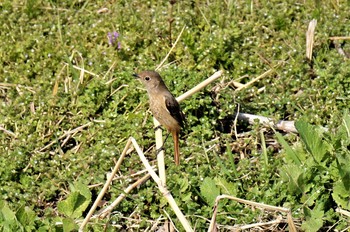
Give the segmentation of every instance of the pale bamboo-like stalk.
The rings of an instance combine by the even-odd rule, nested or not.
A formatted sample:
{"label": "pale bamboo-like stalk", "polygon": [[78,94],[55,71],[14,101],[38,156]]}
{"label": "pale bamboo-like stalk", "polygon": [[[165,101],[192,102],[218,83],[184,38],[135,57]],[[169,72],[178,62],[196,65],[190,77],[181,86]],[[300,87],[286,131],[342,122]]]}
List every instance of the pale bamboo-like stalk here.
{"label": "pale bamboo-like stalk", "polygon": [[215,225],[217,212],[219,201],[222,199],[228,199],[236,201],[240,203],[246,204],[265,209],[272,211],[277,211],[287,213],[287,219],[290,231],[295,232],[296,232],[296,229],[294,223],[292,219],[291,212],[289,208],[279,207],[269,205],[261,203],[259,203],[243,199],[228,195],[218,195],[215,201],[214,207],[213,214],[208,231],[209,232],[215,231]]}
{"label": "pale bamboo-like stalk", "polygon": [[131,141],[143,164],[145,166],[152,178],[157,184],[160,191],[168,202],[171,207],[174,211],[177,217],[187,232],[192,232],[193,230],[191,226],[179,208],[170,192],[167,189],[162,183],[161,179],[159,177],[153,169],[144,155],[141,149],[134,138],[130,137]]}
{"label": "pale bamboo-like stalk", "polygon": [[[163,185],[166,186],[166,180],[165,163],[164,158],[165,160],[164,153],[164,149],[161,149],[163,146],[162,130],[160,129],[156,129],[155,131],[156,147],[156,151],[158,151],[157,158],[158,169],[159,175]],[[160,124],[153,116],[154,124],[155,128],[159,128]]]}
{"label": "pale bamboo-like stalk", "polygon": [[332,36],[334,37],[329,37],[330,40],[350,40],[350,36]]}
{"label": "pale bamboo-like stalk", "polygon": [[261,124],[280,130],[286,131],[289,132],[298,133],[297,129],[296,129],[294,121],[291,121],[279,120],[276,124],[274,119],[262,116],[249,114],[245,113],[238,113],[236,117],[240,120],[246,121],[250,124],[254,124],[257,121]]}
{"label": "pale bamboo-like stalk", "polygon": [[198,92],[205,87],[220,77],[223,73],[223,71],[221,70],[214,73],[214,74],[202,82],[191,89],[175,99],[179,102],[183,102],[182,101],[188,98],[194,94]]}
{"label": "pale bamboo-like stalk", "polygon": [[342,209],[338,207],[337,209],[336,207],[336,212],[346,216],[349,217],[350,217],[350,212]]}
{"label": "pale bamboo-like stalk", "polygon": [[108,178],[105,184],[95,201],[93,205],[90,209],[88,213],[80,226],[79,231],[81,231],[82,232],[85,226],[88,222],[96,209],[99,203],[102,199],[107,190],[111,183],[123,160],[131,144],[132,140],[133,139],[129,138],[123,151],[117,162],[117,163]]}

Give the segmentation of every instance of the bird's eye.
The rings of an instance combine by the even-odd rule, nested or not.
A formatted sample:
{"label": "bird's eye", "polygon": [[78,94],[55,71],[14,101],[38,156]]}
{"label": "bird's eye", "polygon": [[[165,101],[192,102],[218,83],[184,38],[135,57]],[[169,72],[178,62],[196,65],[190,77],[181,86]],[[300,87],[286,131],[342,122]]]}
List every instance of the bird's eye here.
{"label": "bird's eye", "polygon": [[146,76],[145,79],[147,81],[151,80],[152,79],[148,76]]}

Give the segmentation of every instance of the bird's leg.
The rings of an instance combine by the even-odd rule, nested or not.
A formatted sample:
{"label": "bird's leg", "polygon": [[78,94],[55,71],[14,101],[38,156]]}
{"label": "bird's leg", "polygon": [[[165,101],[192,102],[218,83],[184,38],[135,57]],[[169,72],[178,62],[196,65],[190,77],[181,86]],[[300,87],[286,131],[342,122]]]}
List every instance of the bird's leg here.
{"label": "bird's leg", "polygon": [[[158,155],[162,150],[166,150],[164,148],[164,145],[166,141],[169,136],[170,133],[168,133],[164,141],[162,146],[160,148],[156,149],[156,154]],[[159,127],[155,128],[158,129],[158,128]]]}
{"label": "bird's leg", "polygon": [[166,137],[163,143],[164,145],[166,141],[169,136],[170,132],[169,132]]}

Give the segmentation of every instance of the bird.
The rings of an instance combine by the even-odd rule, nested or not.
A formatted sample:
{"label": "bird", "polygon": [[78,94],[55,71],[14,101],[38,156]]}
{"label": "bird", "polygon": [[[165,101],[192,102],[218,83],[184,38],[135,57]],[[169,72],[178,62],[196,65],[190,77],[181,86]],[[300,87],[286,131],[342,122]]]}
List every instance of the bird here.
{"label": "bird", "polygon": [[181,110],[180,106],[178,102],[169,90],[158,72],[154,71],[142,71],[142,72],[133,74],[133,76],[141,81],[146,88],[148,94],[149,100],[150,109],[153,115],[161,125],[165,127],[172,135],[174,143],[174,156],[175,164],[178,165],[180,164],[179,137],[180,132],[184,125],[185,116]]}

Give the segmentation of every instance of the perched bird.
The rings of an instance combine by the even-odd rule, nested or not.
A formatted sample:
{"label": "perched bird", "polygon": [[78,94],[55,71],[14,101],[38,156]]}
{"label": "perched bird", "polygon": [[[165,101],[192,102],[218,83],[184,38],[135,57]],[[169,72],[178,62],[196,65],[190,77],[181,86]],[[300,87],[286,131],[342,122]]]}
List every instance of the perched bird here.
{"label": "perched bird", "polygon": [[165,127],[172,135],[174,143],[175,159],[175,164],[179,165],[180,161],[179,156],[179,136],[180,130],[183,126],[184,122],[184,115],[181,110],[179,104],[175,98],[166,86],[158,72],[152,71],[144,71],[137,74],[132,74],[137,78],[143,83],[147,90],[149,98],[150,108],[153,115],[158,121],[161,125]]}

